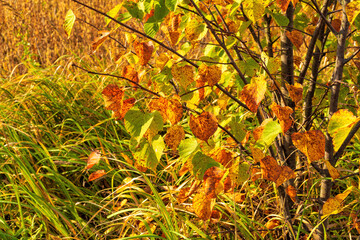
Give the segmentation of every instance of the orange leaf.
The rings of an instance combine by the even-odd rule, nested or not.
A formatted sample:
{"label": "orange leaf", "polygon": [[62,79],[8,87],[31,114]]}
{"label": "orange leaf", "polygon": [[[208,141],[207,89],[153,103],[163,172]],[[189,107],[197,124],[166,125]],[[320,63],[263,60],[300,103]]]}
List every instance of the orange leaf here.
{"label": "orange leaf", "polygon": [[133,82],[130,82],[132,86],[136,87],[137,85],[134,83],[139,83],[139,79],[138,74],[134,68],[130,65],[128,65],[124,67],[122,71],[122,76],[132,81]]}
{"label": "orange leaf", "polygon": [[257,163],[262,159],[265,157],[265,156],[262,150],[253,146],[250,146],[251,153],[255,162],[256,163]]}
{"label": "orange leaf", "polygon": [[292,141],[296,148],[297,148],[303,153],[307,156],[309,164],[310,162],[316,161],[324,157],[325,151],[325,137],[323,133],[319,130],[313,130],[303,133],[294,133],[291,135]]}
{"label": "orange leaf", "polygon": [[101,157],[101,153],[97,150],[95,150],[91,152],[87,160],[87,164],[86,169],[90,169],[91,168],[100,161]]}
{"label": "orange leaf", "polygon": [[109,36],[111,32],[107,31],[99,31],[99,35],[100,34],[102,35],[98,37],[91,43],[92,51],[94,52],[102,45]]}
{"label": "orange leaf", "polygon": [[133,44],[135,53],[136,53],[139,58],[139,61],[140,65],[145,66],[149,61],[151,57],[154,47],[152,43],[150,42],[141,42],[135,41]]}
{"label": "orange leaf", "polygon": [[195,195],[193,199],[193,208],[198,217],[203,220],[207,220],[210,218],[213,207],[213,202],[211,198],[207,198],[204,193],[199,193]]}
{"label": "orange leaf", "polygon": [[167,133],[164,138],[166,145],[174,151],[176,151],[181,141],[181,140],[185,139],[185,134],[184,130],[182,126],[174,125],[167,130]]}
{"label": "orange leaf", "polygon": [[175,31],[168,31],[168,36],[173,47],[174,46],[177,44],[177,43],[181,34],[179,33],[181,32]]}
{"label": "orange leaf", "polygon": [[225,149],[220,148],[216,150],[211,156],[213,159],[221,164],[226,168],[230,168],[232,166],[233,162],[233,157],[231,152]]}
{"label": "orange leaf", "polygon": [[188,65],[183,66],[173,65],[171,71],[173,77],[185,90],[194,80],[194,70],[192,66]]}
{"label": "orange leaf", "polygon": [[296,200],[297,196],[297,192],[295,187],[291,185],[289,185],[286,189],[286,194],[289,195],[293,202],[296,202],[297,198]]}
{"label": "orange leaf", "polygon": [[104,96],[105,104],[106,109],[114,111],[113,112],[113,117],[119,120],[123,119],[125,115],[130,108],[132,108],[135,103],[135,99],[134,98],[130,98],[124,101],[123,99],[124,93],[124,92],[123,88],[119,88],[116,84],[108,84],[102,92],[103,96]]}
{"label": "orange leaf", "polygon": [[270,107],[279,120],[282,131],[284,134],[291,128],[293,121],[290,117],[293,112],[293,110],[289,107],[288,106],[282,107],[277,104],[278,103],[273,102]]}
{"label": "orange leaf", "polygon": [[268,118],[266,119],[262,122],[260,126],[259,126],[254,129],[253,130],[253,136],[256,141],[260,139],[264,130],[266,125],[270,122],[274,120],[272,118]]}
{"label": "orange leaf", "polygon": [[272,219],[268,221],[265,225],[265,227],[269,229],[273,229],[281,224],[280,220],[276,219]]}
{"label": "orange leaf", "polygon": [[268,156],[260,160],[260,165],[262,170],[263,176],[264,179],[269,180],[275,182],[276,185],[279,186],[283,183],[288,180],[296,177],[295,173],[287,166],[279,166],[277,162],[274,158]]}
{"label": "orange leaf", "polygon": [[244,102],[247,106],[252,112],[256,112],[258,107],[260,103],[264,98],[267,87],[267,83],[265,79],[263,77],[259,77],[257,78],[252,80],[250,84],[245,85],[240,94],[240,101]]}
{"label": "orange leaf", "polygon": [[284,13],[285,13],[289,5],[290,1],[291,0],[277,0],[276,2],[279,7],[281,8],[283,14]]}
{"label": "orange leaf", "polygon": [[190,189],[190,187],[185,187],[187,188],[182,188],[179,192],[178,196],[177,194],[177,199],[178,203],[182,203],[186,201],[189,198],[189,194],[188,193]]}
{"label": "orange leaf", "polygon": [[203,82],[208,82],[209,86],[213,86],[220,81],[222,72],[220,68],[217,66],[216,65],[208,66],[204,64],[200,66],[198,72]]}
{"label": "orange leaf", "polygon": [[169,100],[162,97],[160,97],[157,99],[152,100],[149,105],[149,109],[152,111],[156,110],[160,112],[164,121],[164,122],[168,120],[173,124],[174,124],[178,123],[181,119],[183,114],[183,109],[181,104],[177,96],[174,96],[174,98]]}
{"label": "orange leaf", "polygon": [[150,12],[144,16],[143,21],[143,22],[147,22],[149,18],[153,16],[155,11],[153,8],[151,11],[150,9]]}
{"label": "orange leaf", "polygon": [[341,25],[341,20],[339,19],[333,19],[331,22],[332,27],[338,32],[340,31]]}
{"label": "orange leaf", "polygon": [[204,141],[206,141],[214,134],[218,127],[217,122],[217,120],[214,115],[208,112],[203,112],[202,114],[197,117],[190,115],[190,120],[189,125],[191,130],[195,136],[196,137]]}
{"label": "orange leaf", "polygon": [[251,179],[253,182],[261,178],[262,174],[261,176],[261,169],[257,167],[251,167]]}
{"label": "orange leaf", "polygon": [[96,171],[91,174],[90,175],[88,179],[89,183],[91,181],[93,181],[105,175],[106,174],[105,170],[98,170]]}
{"label": "orange leaf", "polygon": [[199,93],[199,99],[202,100],[204,99],[205,95],[205,91],[204,87],[206,84],[206,80],[200,77],[198,79],[197,77],[196,84],[196,88],[200,88],[198,89]]}
{"label": "orange leaf", "polygon": [[302,100],[303,88],[301,84],[299,83],[295,83],[294,85],[290,85],[286,83],[286,88],[288,89],[290,97],[295,104],[297,104]]}
{"label": "orange leaf", "polygon": [[286,35],[290,40],[295,47],[296,47],[298,51],[303,43],[303,36],[301,32],[295,30],[290,32],[288,31],[286,31]]}
{"label": "orange leaf", "polygon": [[326,163],[327,168],[332,179],[334,180],[340,177],[340,175],[336,168],[333,166],[332,165],[329,161],[325,160],[325,165]]}

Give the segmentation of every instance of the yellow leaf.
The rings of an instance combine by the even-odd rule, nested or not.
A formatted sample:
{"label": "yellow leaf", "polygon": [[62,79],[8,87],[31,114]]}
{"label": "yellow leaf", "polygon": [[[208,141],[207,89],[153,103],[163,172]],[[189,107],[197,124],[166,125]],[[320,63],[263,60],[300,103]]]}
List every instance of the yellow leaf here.
{"label": "yellow leaf", "polygon": [[174,125],[168,129],[164,139],[167,146],[173,150],[174,151],[176,151],[181,141],[181,140],[185,139],[185,134],[184,130],[182,126]]}
{"label": "yellow leaf", "polygon": [[329,161],[326,160],[324,161],[326,165],[330,175],[333,180],[334,180],[340,177],[340,175],[336,168],[334,166],[333,167]]}
{"label": "yellow leaf", "polygon": [[293,113],[293,110],[289,107],[288,106],[282,107],[277,104],[278,103],[273,102],[270,107],[279,120],[282,131],[284,134],[291,128],[293,121],[291,118],[291,114]]}
{"label": "yellow leaf", "polygon": [[360,0],[356,0],[351,2],[346,5],[346,13],[348,20],[352,25],[354,21],[357,16],[360,12]]}
{"label": "yellow leaf", "polygon": [[260,160],[260,165],[262,170],[263,176],[264,179],[269,180],[275,182],[276,185],[279,186],[283,183],[288,180],[296,177],[295,173],[287,166],[279,166],[277,162],[274,158],[268,156]]}
{"label": "yellow leaf", "polygon": [[292,141],[296,148],[297,148],[303,153],[306,155],[309,163],[316,161],[324,157],[325,151],[325,137],[323,133],[319,130],[313,130],[303,133],[294,133],[291,135]]}
{"label": "yellow leaf", "polygon": [[252,112],[256,112],[258,107],[259,106],[261,101],[264,99],[267,87],[267,83],[264,77],[258,77],[254,79],[253,78],[250,84],[245,85],[240,94],[240,101],[244,102],[247,106]]}

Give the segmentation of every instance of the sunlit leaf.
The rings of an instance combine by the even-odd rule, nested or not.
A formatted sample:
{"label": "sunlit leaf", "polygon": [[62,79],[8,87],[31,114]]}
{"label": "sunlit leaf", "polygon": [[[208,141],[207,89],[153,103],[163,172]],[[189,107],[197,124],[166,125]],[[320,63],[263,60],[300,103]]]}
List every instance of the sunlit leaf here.
{"label": "sunlit leaf", "polygon": [[137,159],[137,161],[141,166],[152,169],[154,171],[155,171],[158,164],[165,148],[165,144],[162,137],[159,135],[155,135],[157,136],[153,137],[151,142],[148,141],[144,139],[141,141],[137,151],[133,153],[135,158]]}
{"label": "sunlit leaf", "polygon": [[223,191],[224,187],[223,183],[220,181],[224,175],[225,171],[217,167],[212,167],[208,169],[207,170],[204,175],[204,185],[203,187],[205,196],[208,198],[215,198],[219,193]]}
{"label": "sunlit leaf", "polygon": [[286,88],[288,89],[290,97],[295,104],[297,104],[302,100],[303,88],[301,84],[299,83],[295,83],[294,85],[290,85],[286,83]]}
{"label": "sunlit leaf", "polygon": [[134,139],[138,142],[142,139],[144,135],[147,131],[151,125],[153,120],[154,120],[154,114],[144,113],[139,110],[135,109],[133,110],[129,110],[125,116],[124,121],[126,130],[127,130]]}
{"label": "sunlit leaf", "polygon": [[246,0],[248,1],[244,1],[244,11],[247,17],[254,23],[258,20],[264,15],[265,11],[265,6],[266,8],[265,1],[263,0]]}
{"label": "sunlit leaf", "polygon": [[204,141],[207,141],[216,131],[218,127],[216,117],[212,114],[208,112],[203,112],[202,114],[196,117],[194,115],[190,115],[190,120],[189,125],[191,130],[195,136],[196,137]]}
{"label": "sunlit leaf", "polygon": [[340,213],[343,209],[342,208],[342,203],[345,199],[352,191],[352,188],[354,187],[350,187],[342,193],[328,199],[327,200],[324,204],[323,207],[323,214],[322,218],[326,217],[329,215],[336,214]]}
{"label": "sunlit leaf", "polygon": [[295,173],[287,166],[279,166],[277,162],[274,158],[268,156],[260,160],[260,165],[262,170],[263,176],[264,179],[269,180],[275,182],[276,185],[279,186],[283,183],[288,180],[296,177]]}
{"label": "sunlit leaf", "polygon": [[220,164],[210,157],[206,155],[199,151],[192,157],[193,172],[194,176],[198,179],[203,179],[206,170],[212,167],[219,167],[220,165]]}
{"label": "sunlit leaf", "polygon": [[334,180],[340,177],[340,175],[336,168],[334,166],[333,167],[329,161],[326,160],[324,161],[326,165],[330,175],[333,180]]}
{"label": "sunlit leaf", "polygon": [[276,227],[281,225],[281,224],[280,220],[276,219],[270,219],[265,225],[266,228],[269,229],[274,229]]}
{"label": "sunlit leaf", "polygon": [[214,65],[208,66],[204,64],[200,66],[198,70],[202,82],[208,82],[209,87],[210,86],[213,86],[220,81],[222,72],[220,68],[218,66]]}
{"label": "sunlit leaf", "polygon": [[290,107],[287,106],[283,107],[279,106],[277,103],[273,102],[270,107],[274,114],[276,115],[280,122],[280,124],[282,131],[284,134],[291,128],[293,121],[291,118],[291,113],[292,115],[293,111]]}
{"label": "sunlit leaf", "polygon": [[185,30],[185,34],[188,41],[192,42],[200,40],[203,36],[204,37],[207,31],[207,28],[205,24],[201,21],[195,18],[188,23],[187,22],[187,26]]}
{"label": "sunlit leaf", "polygon": [[167,130],[167,133],[164,138],[166,145],[174,151],[176,151],[181,141],[181,140],[185,139],[185,133],[183,127],[178,125],[174,125]]}
{"label": "sunlit leaf", "polygon": [[193,208],[196,214],[199,218],[203,220],[207,220],[210,219],[211,214],[213,207],[213,202],[211,198],[207,198],[204,193],[199,193],[195,195],[193,199]]}
{"label": "sunlit leaf", "polygon": [[101,155],[100,151],[96,150],[95,150],[91,152],[87,160],[87,164],[86,169],[90,169],[91,168],[100,161],[101,157]]}
{"label": "sunlit leaf", "polygon": [[303,36],[301,32],[294,30],[290,32],[288,31],[286,31],[286,35],[290,40],[294,46],[295,46],[298,51],[303,43]]}
{"label": "sunlit leaf", "polygon": [[328,131],[331,137],[333,138],[334,150],[337,151],[348,135],[352,128],[354,124],[356,124],[360,119],[353,115],[353,113],[346,109],[340,109],[332,115],[328,125]]}
{"label": "sunlit leaf", "polygon": [[211,154],[211,157],[216,161],[223,165],[225,168],[229,168],[232,166],[233,162],[233,153],[228,150],[227,150],[223,148],[218,148],[215,152]]}
{"label": "sunlit leaf", "polygon": [[172,99],[168,99],[161,97],[157,99],[153,99],[149,104],[149,109],[152,111],[156,110],[160,112],[164,120],[165,121],[169,120],[172,124],[176,124],[177,123],[181,120],[183,113],[183,109],[178,97],[174,96]]}
{"label": "sunlit leaf", "polygon": [[199,149],[199,146],[197,142],[196,138],[188,138],[180,142],[178,149],[179,150],[179,154],[181,159],[186,159],[194,153]]}
{"label": "sunlit leaf", "polygon": [[101,31],[99,32],[100,36],[95,39],[91,44],[92,50],[94,52],[102,45],[109,36],[111,32],[109,31]]}
{"label": "sunlit leaf", "polygon": [[276,121],[275,122],[272,118],[268,118],[258,127],[253,130],[253,134],[256,141],[256,147],[265,148],[269,147],[273,142],[279,133],[283,132],[282,131],[281,125]]}
{"label": "sunlit leaf", "polygon": [[98,170],[95,172],[91,173],[88,179],[89,183],[91,181],[93,181],[105,175],[106,175],[106,174],[105,170]]}
{"label": "sunlit leaf", "polygon": [[133,44],[135,53],[136,53],[139,58],[140,64],[140,65],[145,66],[149,61],[153,52],[154,48],[152,42],[141,42],[135,41]]}
{"label": "sunlit leaf", "polygon": [[264,77],[259,77],[252,79],[250,84],[245,85],[241,92],[240,97],[240,101],[244,102],[247,106],[252,112],[256,112],[261,101],[264,99],[267,87],[267,83]]}
{"label": "sunlit leaf", "polygon": [[68,36],[69,39],[76,19],[76,17],[72,10],[70,9],[69,9],[66,14],[63,27],[64,27],[64,29]]}
{"label": "sunlit leaf", "polygon": [[230,177],[232,182],[237,186],[242,184],[249,179],[250,175],[250,166],[247,162],[243,162],[239,164],[233,164],[230,169],[229,176]]}
{"label": "sunlit leaf", "polygon": [[325,151],[325,137],[323,133],[319,130],[310,130],[310,131],[302,133],[294,133],[291,135],[292,141],[295,147],[299,149],[300,151],[306,155],[309,163],[316,161],[324,157]]}
{"label": "sunlit leaf", "polygon": [[191,66],[190,65],[180,66],[177,64],[176,64],[172,66],[171,73],[174,79],[185,89],[192,83],[194,82],[194,68]]}
{"label": "sunlit leaf", "polygon": [[124,94],[124,89],[119,87],[115,84],[108,84],[102,92],[105,101],[105,105],[106,109],[114,111],[113,112],[113,117],[119,120],[123,119],[128,110],[132,108],[133,107],[135,103],[135,99],[134,98],[130,98],[125,100],[123,100]]}
{"label": "sunlit leaf", "polygon": [[355,0],[346,4],[346,13],[348,20],[352,25],[355,19],[358,15],[360,12],[360,0]]}
{"label": "sunlit leaf", "polygon": [[127,65],[122,69],[122,73],[121,75],[126,78],[132,81],[132,82],[129,83],[133,86],[138,86],[134,83],[139,83],[139,77],[137,72],[131,65]]}
{"label": "sunlit leaf", "polygon": [[[113,18],[115,18],[122,6],[122,4],[118,4],[108,12],[107,11],[107,15]],[[111,21],[111,19],[107,17],[105,17],[105,26],[107,26]]]}

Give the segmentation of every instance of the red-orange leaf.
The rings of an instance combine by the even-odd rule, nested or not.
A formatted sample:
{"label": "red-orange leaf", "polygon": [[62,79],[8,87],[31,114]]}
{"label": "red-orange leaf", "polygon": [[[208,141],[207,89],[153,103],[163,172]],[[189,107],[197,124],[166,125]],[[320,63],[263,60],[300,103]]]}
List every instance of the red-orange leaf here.
{"label": "red-orange leaf", "polygon": [[106,174],[105,170],[99,170],[95,172],[94,172],[91,174],[90,175],[88,179],[89,183],[91,181],[93,181],[105,175]]}
{"label": "red-orange leaf", "polygon": [[141,42],[135,41],[133,44],[135,53],[136,53],[139,58],[139,62],[142,66],[146,65],[149,61],[151,57],[154,47],[152,43],[150,42]]}
{"label": "red-orange leaf", "polygon": [[297,104],[302,100],[303,88],[301,84],[297,83],[296,83],[293,85],[286,84],[286,88],[288,89],[290,97],[295,104]]}
{"label": "red-orange leaf", "polygon": [[105,104],[106,109],[114,111],[113,112],[113,117],[119,120],[123,119],[128,110],[134,106],[135,100],[134,98],[126,99],[128,100],[123,100],[124,92],[123,88],[119,88],[116,84],[108,84],[102,92],[103,96],[104,96]]}
{"label": "red-orange leaf", "polygon": [[287,9],[290,2],[290,0],[277,0],[276,2],[279,7],[281,8],[283,14],[284,13],[285,13]]}
{"label": "red-orange leaf", "polygon": [[105,41],[109,36],[111,32],[107,31],[99,31],[99,34],[101,34],[101,36],[97,37],[91,44],[93,52],[95,52]]}
{"label": "red-orange leaf", "polygon": [[271,109],[277,117],[279,119],[281,128],[284,134],[291,128],[293,121],[291,118],[291,114],[293,113],[293,110],[289,107],[288,106],[282,107],[277,104],[278,103],[273,102],[270,107],[271,107]]}
{"label": "red-orange leaf", "polygon": [[138,74],[134,68],[130,65],[128,65],[124,67],[122,71],[122,76],[132,81],[130,82],[132,86],[137,86],[136,83],[139,83],[139,78]]}
{"label": "red-orange leaf", "polygon": [[168,99],[161,97],[157,99],[152,100],[149,105],[149,109],[152,111],[156,110],[160,112],[162,116],[164,121],[165,121],[169,120],[172,124],[176,124],[177,123],[181,120],[183,113],[183,109],[181,104],[179,100],[178,101],[178,96],[174,96],[173,98],[168,100]]}
{"label": "red-orange leaf", "polygon": [[293,202],[296,202],[297,195],[297,191],[295,187],[291,185],[289,185],[286,189],[286,194],[289,195]]}
{"label": "red-orange leaf", "polygon": [[206,141],[214,134],[217,129],[218,125],[217,124],[217,120],[214,115],[208,112],[203,112],[202,114],[197,117],[190,115],[190,120],[189,125],[191,130],[196,137],[204,141]]}
{"label": "red-orange leaf", "polygon": [[208,82],[209,86],[213,86],[220,81],[222,72],[220,68],[217,66],[216,65],[208,66],[204,64],[200,66],[198,71],[202,82]]}
{"label": "red-orange leaf", "polygon": [[97,150],[95,150],[91,152],[87,160],[87,164],[86,169],[90,169],[91,168],[100,161],[101,157],[101,153]]}
{"label": "red-orange leaf", "polygon": [[171,71],[172,75],[177,82],[185,89],[194,81],[194,70],[192,66],[188,65],[183,66],[173,65]]}
{"label": "red-orange leaf", "polygon": [[279,166],[277,162],[274,158],[268,156],[260,160],[260,165],[262,170],[263,176],[264,179],[272,181],[278,186],[288,180],[296,177],[295,173],[287,166]]}
{"label": "red-orange leaf", "polygon": [[267,83],[265,79],[263,77],[259,77],[257,78],[252,80],[250,84],[245,85],[241,92],[240,97],[240,101],[245,102],[245,103],[250,110],[250,111],[255,112],[256,112],[258,107],[260,103],[264,98],[267,87]]}
{"label": "red-orange leaf", "polygon": [[324,157],[325,151],[325,137],[323,133],[319,130],[312,130],[307,132],[301,133],[294,133],[291,135],[292,141],[296,148],[297,148],[303,153],[307,156],[309,163],[316,161]]}

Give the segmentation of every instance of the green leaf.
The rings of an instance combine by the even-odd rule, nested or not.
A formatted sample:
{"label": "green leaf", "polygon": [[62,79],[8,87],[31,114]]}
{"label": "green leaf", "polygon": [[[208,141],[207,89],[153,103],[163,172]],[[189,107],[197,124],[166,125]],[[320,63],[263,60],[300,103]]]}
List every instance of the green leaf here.
{"label": "green leaf", "polygon": [[245,162],[239,164],[238,163],[233,165],[231,169],[229,174],[232,180],[237,184],[241,184],[247,180],[249,179],[249,171],[250,167],[249,163]]}
{"label": "green leaf", "polygon": [[165,4],[167,8],[171,11],[175,11],[176,8],[178,3],[178,0],[165,0]]}
{"label": "green leaf", "polygon": [[348,135],[352,128],[354,124],[356,124],[360,119],[353,115],[353,113],[346,109],[340,109],[332,115],[328,125],[328,131],[331,137],[333,138],[334,150],[337,151]]}
{"label": "green leaf", "polygon": [[169,12],[169,10],[166,5],[165,2],[165,0],[159,0],[157,4],[155,4],[154,11],[154,16],[157,21],[161,21],[162,20],[166,17]]}
{"label": "green leaf", "polygon": [[192,157],[193,172],[194,176],[199,179],[202,180],[205,173],[208,168],[216,166],[218,167],[221,165],[212,158],[206,155],[199,151],[194,155],[193,159]]}
{"label": "green leaf", "polygon": [[130,1],[127,1],[123,3],[123,7],[125,7],[131,15],[133,17],[142,20],[144,16],[144,11],[143,11],[140,9],[138,4],[134,2]]}
{"label": "green leaf", "polygon": [[[113,18],[115,18],[121,8],[121,4],[117,4],[115,7],[108,12],[107,11],[107,15]],[[105,26],[107,26],[111,21],[111,19],[107,17],[105,17]]]}
{"label": "green leaf", "polygon": [[70,35],[74,25],[76,18],[76,17],[72,10],[70,9],[69,9],[66,14],[64,23],[63,25],[64,29],[68,36],[69,39],[70,37]]}
{"label": "green leaf", "polygon": [[163,130],[163,119],[161,115],[158,111],[155,111],[149,114],[152,116],[152,121],[150,127],[149,127],[152,132],[157,133]]}
{"label": "green leaf", "polygon": [[289,19],[284,15],[278,12],[271,12],[271,15],[274,19],[276,23],[280,26],[287,26],[289,23]]}
{"label": "green leaf", "polygon": [[160,24],[156,22],[146,22],[144,25],[144,30],[145,34],[149,35],[151,37],[155,37],[156,33],[158,32],[160,28]]}
{"label": "green leaf", "polygon": [[139,164],[143,166],[151,169],[155,171],[158,164],[165,148],[165,144],[162,137],[160,135],[156,135],[153,139],[151,143],[150,143],[145,139],[143,139],[138,147],[138,151],[134,152],[134,157],[138,162]]}
{"label": "green leaf", "polygon": [[154,115],[149,113],[144,113],[139,110],[135,109],[130,109],[126,114],[124,118],[125,126],[126,129],[135,140],[139,143],[139,142],[151,125],[153,121],[154,117]]}
{"label": "green leaf", "polygon": [[194,152],[196,152],[199,148],[197,141],[195,137],[193,137],[181,141],[178,148],[179,152],[180,158],[185,160],[186,159],[191,156]]}
{"label": "green leaf", "polygon": [[245,128],[244,124],[237,122],[233,119],[232,120],[229,124],[231,131],[231,132],[238,141],[242,141],[245,138],[246,134]]}
{"label": "green leaf", "polygon": [[261,136],[256,143],[255,146],[261,148],[266,148],[270,146],[273,142],[279,133],[283,132],[282,131],[280,124],[278,122],[271,119],[265,125]]}

